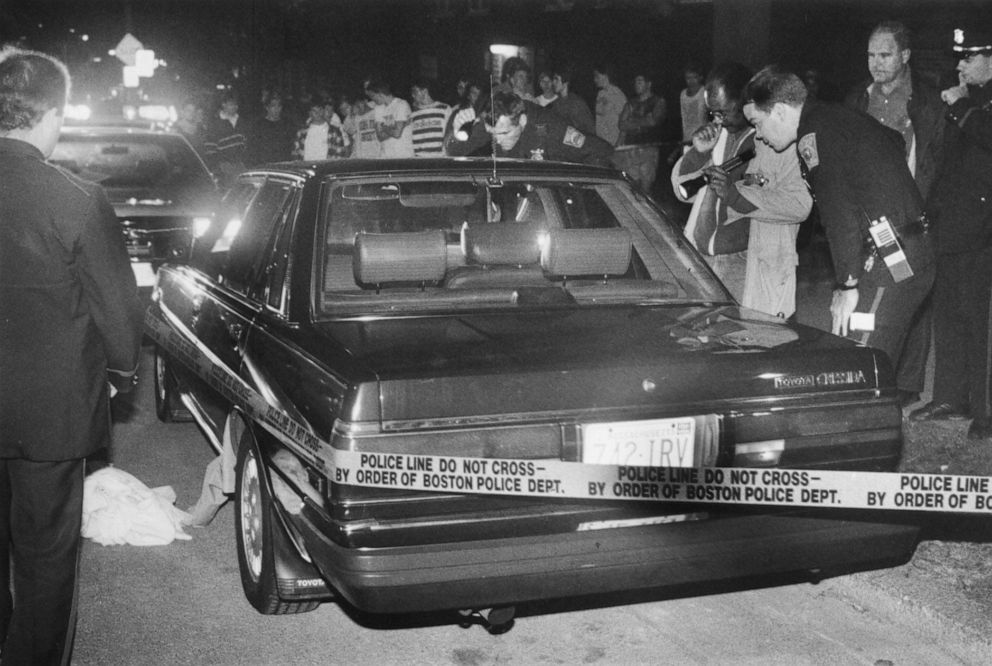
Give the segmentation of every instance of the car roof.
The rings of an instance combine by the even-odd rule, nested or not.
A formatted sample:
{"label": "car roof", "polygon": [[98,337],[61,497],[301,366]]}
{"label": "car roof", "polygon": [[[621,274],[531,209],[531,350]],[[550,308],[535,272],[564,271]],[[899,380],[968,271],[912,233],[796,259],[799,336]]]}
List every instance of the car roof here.
{"label": "car roof", "polygon": [[133,125],[125,123],[110,123],[106,124],[64,124],[61,130],[61,136],[111,137],[116,136],[157,137],[163,136],[183,138],[181,134],[162,129],[153,128],[147,125]]}
{"label": "car roof", "polygon": [[433,158],[379,159],[355,159],[351,158],[322,161],[303,161],[269,164],[246,171],[246,173],[256,172],[271,173],[276,172],[302,176],[312,175],[316,176],[395,175],[411,175],[444,172],[449,174],[466,173],[489,177],[493,175],[494,164],[496,174],[559,177],[566,176],[592,178],[617,177],[619,170],[604,167],[551,161],[503,158],[475,157],[438,157]]}

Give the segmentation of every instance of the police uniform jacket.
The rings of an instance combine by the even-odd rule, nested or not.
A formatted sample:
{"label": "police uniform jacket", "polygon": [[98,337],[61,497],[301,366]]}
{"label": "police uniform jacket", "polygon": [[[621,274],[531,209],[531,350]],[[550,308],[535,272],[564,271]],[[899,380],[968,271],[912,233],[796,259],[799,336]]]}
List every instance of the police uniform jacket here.
{"label": "police uniform jacket", "polygon": [[982,87],[968,85],[969,96],[958,100],[947,108],[943,167],[929,202],[928,209],[937,239],[937,251],[941,254],[955,254],[983,249],[992,246],[992,82]]}
{"label": "police uniform jacket", "polygon": [[[497,156],[530,159],[541,159],[608,166],[614,150],[610,143],[594,135],[584,133],[569,124],[557,114],[526,101],[527,122],[516,145],[507,152],[497,145]],[[488,154],[491,137],[481,120],[474,124],[468,141],[449,143],[448,153],[454,155]]]}
{"label": "police uniform jacket", "polygon": [[[926,199],[935,181],[942,159],[944,140],[944,106],[938,90],[911,73],[911,92],[907,107],[907,113],[912,124],[916,142],[915,167],[915,179],[922,196]],[[865,83],[854,91],[847,99],[848,104],[862,111],[866,111],[869,103],[869,90],[872,83]]]}
{"label": "police uniform jacket", "polygon": [[804,176],[811,187],[830,246],[836,279],[842,283],[850,276],[881,285],[893,283],[890,273],[880,266],[875,266],[870,275],[864,275],[866,262],[872,250],[868,233],[869,221],[885,216],[894,227],[914,271],[931,264],[933,259],[929,241],[920,222],[923,207],[922,198],[906,163],[904,141],[899,133],[884,126],[867,114],[842,105],[807,102],[803,108],[798,129],[797,147]]}
{"label": "police uniform jacket", "polygon": [[110,427],[108,403],[108,370],[126,375],[136,370],[141,338],[141,307],[119,223],[102,189],[48,163],[36,146],[17,140],[0,137],[0,457],[52,461],[82,458],[109,443]]}

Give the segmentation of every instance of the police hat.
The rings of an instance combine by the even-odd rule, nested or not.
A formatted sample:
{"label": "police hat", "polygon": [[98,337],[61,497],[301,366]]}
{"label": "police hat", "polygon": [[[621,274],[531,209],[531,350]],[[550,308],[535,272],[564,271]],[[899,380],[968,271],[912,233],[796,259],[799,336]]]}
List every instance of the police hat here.
{"label": "police hat", "polygon": [[992,53],[992,32],[985,30],[973,28],[961,29],[954,29],[953,45],[952,49],[955,54],[960,58],[966,57],[973,54],[988,53]]}

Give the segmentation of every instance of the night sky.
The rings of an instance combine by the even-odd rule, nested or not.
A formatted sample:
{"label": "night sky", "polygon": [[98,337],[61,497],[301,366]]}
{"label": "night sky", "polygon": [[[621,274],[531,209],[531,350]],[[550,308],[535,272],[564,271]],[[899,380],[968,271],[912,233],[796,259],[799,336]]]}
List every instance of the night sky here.
{"label": "night sky", "polygon": [[[66,61],[73,73],[76,94],[102,95],[120,81],[120,63],[106,53],[129,31],[168,64],[150,80],[144,80],[144,89],[155,96],[175,97],[228,84],[253,97],[264,85],[296,94],[302,87],[353,92],[362,76],[380,71],[404,97],[413,78],[435,72],[445,91],[460,74],[482,75],[488,43],[503,42],[532,47],[537,68],[564,59],[575,61],[581,73],[597,62],[611,61],[619,72],[619,84],[629,91],[633,71],[645,66],[655,73],[656,91],[673,100],[681,86],[681,66],[690,58],[711,65],[714,51],[714,4],[701,0],[0,0],[0,39],[53,53]],[[913,61],[939,78],[955,64],[946,52],[951,30],[963,22],[992,21],[992,0],[752,0],[756,7],[770,7],[769,59],[819,69],[839,92],[866,77],[864,54],[869,29],[881,19],[900,18],[917,32]],[[572,89],[588,99],[594,89],[585,75]]]}

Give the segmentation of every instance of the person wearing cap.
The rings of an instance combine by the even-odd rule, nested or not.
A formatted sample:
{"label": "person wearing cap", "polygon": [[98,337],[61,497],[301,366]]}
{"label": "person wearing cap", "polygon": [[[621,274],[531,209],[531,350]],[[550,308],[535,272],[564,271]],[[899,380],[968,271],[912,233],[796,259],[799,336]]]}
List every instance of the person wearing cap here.
{"label": "person wearing cap", "polygon": [[[922,217],[923,201],[907,163],[903,136],[860,112],[843,105],[807,100],[805,86],[797,74],[773,65],[764,68],[749,81],[745,93],[744,113],[756,131],[756,138],[780,152],[794,148],[798,151],[802,172],[815,197],[830,248],[836,276],[830,307],[833,333],[853,337],[886,353],[895,368],[899,368],[906,335],[914,316],[932,288],[935,270],[931,242]],[[900,254],[895,251],[893,240],[898,241]]]}
{"label": "person wearing cap", "polygon": [[933,398],[930,403],[910,414],[910,419],[917,421],[972,419],[968,432],[969,439],[987,439],[992,437],[992,411],[989,386],[992,351],[989,328],[990,300],[992,293],[992,84],[992,33],[969,29],[955,31],[953,50],[959,61],[957,67],[959,82],[941,93],[945,108],[944,162],[929,202],[929,212],[934,229],[937,253],[937,273],[934,297],[934,329],[935,363]]}
{"label": "person wearing cap", "polygon": [[[867,113],[884,125],[901,133],[905,142],[906,159],[922,196],[926,202],[942,158],[944,121],[942,104],[938,90],[916,75],[911,66],[911,30],[900,21],[883,21],[875,26],[868,39],[867,64],[872,80],[855,88],[846,99],[847,104]],[[920,311],[910,330],[899,371],[903,375],[898,384],[902,386],[901,403],[905,409],[917,402],[924,387],[927,361],[931,342],[932,318],[931,296]]]}

